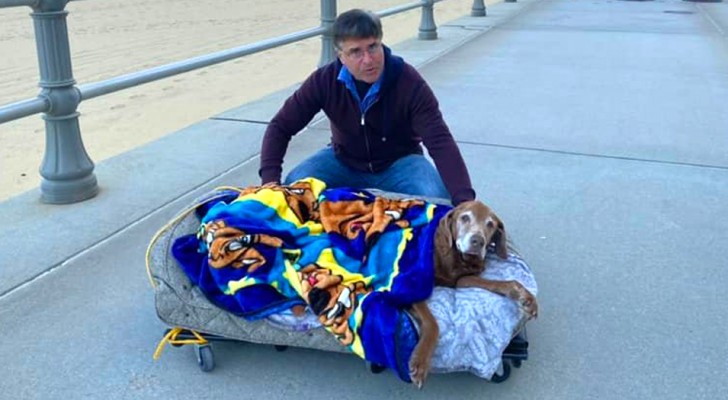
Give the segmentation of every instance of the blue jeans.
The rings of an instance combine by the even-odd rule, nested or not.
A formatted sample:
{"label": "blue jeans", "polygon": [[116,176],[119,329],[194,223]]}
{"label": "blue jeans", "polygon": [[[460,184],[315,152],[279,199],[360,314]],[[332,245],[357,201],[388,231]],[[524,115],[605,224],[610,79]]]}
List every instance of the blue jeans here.
{"label": "blue jeans", "polygon": [[337,159],[332,147],[328,146],[302,162],[293,169],[284,180],[284,184],[289,184],[297,180],[308,177],[314,177],[326,183],[328,188],[345,187],[360,189],[374,188],[385,191],[420,196],[450,199],[450,195],[436,169],[424,156],[415,154],[402,157],[385,170],[377,173],[364,172],[355,170],[347,166]]}

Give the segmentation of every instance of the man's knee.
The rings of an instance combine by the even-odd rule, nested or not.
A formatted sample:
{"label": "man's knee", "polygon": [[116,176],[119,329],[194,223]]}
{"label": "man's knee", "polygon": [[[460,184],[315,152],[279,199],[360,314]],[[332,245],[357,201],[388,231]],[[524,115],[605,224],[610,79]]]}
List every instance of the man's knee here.
{"label": "man's knee", "polygon": [[437,173],[433,175],[422,175],[418,177],[412,177],[410,182],[411,190],[415,194],[427,197],[450,199],[450,196],[441,179]]}
{"label": "man's knee", "polygon": [[401,176],[396,180],[397,184],[391,190],[418,196],[431,197],[449,199],[450,196],[439,174],[433,164],[428,161],[424,156],[416,155],[412,155],[400,160],[392,166],[390,173]]}
{"label": "man's knee", "polygon": [[284,184],[290,184],[298,180],[310,177],[313,177],[323,181],[327,181],[328,173],[331,169],[336,169],[334,157],[329,148],[326,148],[305,159],[293,168],[286,176],[284,180]]}
{"label": "man's knee", "polygon": [[284,185],[289,185],[298,180],[303,179],[309,177],[315,177],[316,174],[315,171],[311,171],[300,164],[299,164],[290,171],[286,176],[283,182]]}

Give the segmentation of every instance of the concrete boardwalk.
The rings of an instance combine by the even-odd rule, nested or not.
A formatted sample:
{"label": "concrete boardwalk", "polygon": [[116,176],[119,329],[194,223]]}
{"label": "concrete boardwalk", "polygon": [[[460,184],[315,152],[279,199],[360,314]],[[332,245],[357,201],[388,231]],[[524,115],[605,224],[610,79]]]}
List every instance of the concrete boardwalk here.
{"label": "concrete boardwalk", "polygon": [[[398,381],[392,374],[370,375],[355,356],[294,349],[279,354],[271,347],[247,344],[215,344],[216,371],[200,373],[191,348],[167,349],[156,363],[150,357],[165,327],[155,316],[153,297],[144,269],[144,251],[153,233],[195,196],[220,184],[244,185],[257,183],[257,152],[264,125],[290,90],[223,114],[97,166],[103,193],[86,203],[60,207],[38,204],[36,191],[0,203],[0,393],[1,399],[138,399],[142,398],[291,399],[452,398],[475,399],[717,399],[728,393],[727,300],[723,297],[728,283],[728,103],[728,3],[703,4],[671,0],[636,2],[605,0],[524,0],[490,7],[488,18],[465,18],[441,28],[437,42],[405,42],[394,49],[421,69],[441,101],[442,110],[468,162],[478,195],[498,211],[540,283],[541,318],[529,325],[530,359],[503,384],[490,384],[464,373],[433,376],[422,393]],[[286,164],[287,168],[327,141],[326,125],[318,121],[294,141]]]}

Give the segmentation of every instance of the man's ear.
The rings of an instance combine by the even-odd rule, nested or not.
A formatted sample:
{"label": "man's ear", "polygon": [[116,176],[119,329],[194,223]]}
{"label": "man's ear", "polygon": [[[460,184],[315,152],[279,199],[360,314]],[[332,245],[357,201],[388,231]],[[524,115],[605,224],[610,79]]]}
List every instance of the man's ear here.
{"label": "man's ear", "polygon": [[333,49],[335,53],[335,54],[339,61],[343,63],[343,53],[340,47],[338,46],[341,44],[336,43],[333,45]]}
{"label": "man's ear", "polygon": [[502,259],[507,259],[508,257],[507,238],[505,229],[503,224],[501,220],[497,218],[498,223],[497,224],[498,227],[493,237],[493,241],[495,244],[496,254]]}

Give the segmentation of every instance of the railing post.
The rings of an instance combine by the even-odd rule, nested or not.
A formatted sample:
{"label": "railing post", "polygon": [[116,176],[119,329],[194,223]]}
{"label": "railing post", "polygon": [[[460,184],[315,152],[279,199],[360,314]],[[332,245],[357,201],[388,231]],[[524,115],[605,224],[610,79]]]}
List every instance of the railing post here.
{"label": "railing post", "polygon": [[322,34],[322,40],[321,57],[319,63],[319,67],[329,63],[335,59],[335,52],[332,28],[337,15],[337,4],[336,0],[321,0],[321,27],[326,28],[326,32]]}
{"label": "railing post", "polygon": [[476,17],[487,16],[486,7],[484,3],[484,0],[474,0],[473,3],[471,10],[471,16]]}
{"label": "railing post", "polygon": [[422,7],[421,21],[419,29],[419,34],[418,36],[420,40],[433,40],[437,39],[437,28],[434,19],[434,0],[424,0]]}
{"label": "railing post", "polygon": [[97,180],[93,172],[94,166],[83,145],[79,127],[77,107],[81,99],[73,77],[66,19],[68,13],[65,9],[68,0],[39,0],[33,4],[33,17],[40,76],[41,96],[49,101],[50,107],[44,115],[46,134],[46,143],[44,155],[40,170],[41,179],[41,200],[46,203],[63,204],[78,202],[95,196],[98,192]]}

